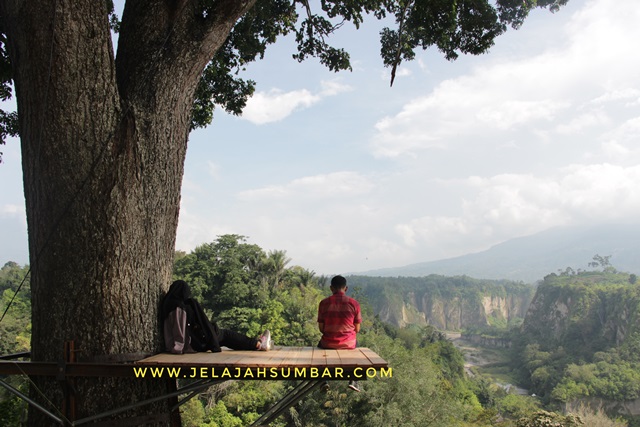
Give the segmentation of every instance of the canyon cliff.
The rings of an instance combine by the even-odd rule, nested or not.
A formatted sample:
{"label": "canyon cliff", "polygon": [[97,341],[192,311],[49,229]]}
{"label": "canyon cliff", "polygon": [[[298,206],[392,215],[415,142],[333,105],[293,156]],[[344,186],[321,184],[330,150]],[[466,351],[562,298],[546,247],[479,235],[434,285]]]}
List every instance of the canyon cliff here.
{"label": "canyon cliff", "polygon": [[431,325],[440,330],[457,331],[467,328],[501,323],[505,324],[524,317],[536,288],[518,282],[504,281],[478,280],[466,276],[450,277],[432,275],[418,278],[380,278],[357,276],[348,277],[351,289],[357,288],[357,296],[365,299],[371,304],[375,313],[381,320],[400,327],[411,325]]}

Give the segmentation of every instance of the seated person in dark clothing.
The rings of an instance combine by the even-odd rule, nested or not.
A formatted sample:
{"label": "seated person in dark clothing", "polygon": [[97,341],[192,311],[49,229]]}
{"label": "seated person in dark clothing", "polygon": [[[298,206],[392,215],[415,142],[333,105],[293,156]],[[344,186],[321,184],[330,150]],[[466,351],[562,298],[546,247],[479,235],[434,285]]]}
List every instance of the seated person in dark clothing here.
{"label": "seated person in dark clothing", "polygon": [[272,343],[268,329],[257,339],[248,337],[242,334],[223,328],[218,328],[215,322],[210,322],[199,303],[191,297],[189,286],[186,282],[180,280],[173,282],[162,302],[161,309],[165,346],[167,352],[179,354],[210,350],[218,353],[223,346],[236,350],[256,350],[267,351],[271,349]]}

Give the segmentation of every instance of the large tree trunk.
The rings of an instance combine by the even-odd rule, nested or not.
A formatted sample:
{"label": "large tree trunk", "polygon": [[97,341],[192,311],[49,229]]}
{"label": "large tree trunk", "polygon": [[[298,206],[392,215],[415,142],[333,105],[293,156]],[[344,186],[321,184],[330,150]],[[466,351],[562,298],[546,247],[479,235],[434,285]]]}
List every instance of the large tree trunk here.
{"label": "large tree trunk", "polygon": [[[74,340],[79,360],[124,353],[153,353],[161,349],[157,308],[162,293],[170,283],[184,162],[194,91],[203,68],[224,41],[235,22],[254,2],[218,1],[216,10],[205,17],[196,9],[199,2],[162,0],[138,1],[125,7],[116,61],[114,57],[105,0],[56,0],[40,1],[2,0],[0,7],[14,73],[20,125],[32,279],[32,361],[60,361],[65,340]],[[77,382],[77,418],[82,418],[163,392],[161,384],[151,381],[88,378]],[[42,392],[59,409],[62,405],[62,388],[53,378],[37,378],[32,395],[39,401]],[[46,425],[51,422],[32,410],[30,425]],[[163,412],[149,406],[127,416]]]}

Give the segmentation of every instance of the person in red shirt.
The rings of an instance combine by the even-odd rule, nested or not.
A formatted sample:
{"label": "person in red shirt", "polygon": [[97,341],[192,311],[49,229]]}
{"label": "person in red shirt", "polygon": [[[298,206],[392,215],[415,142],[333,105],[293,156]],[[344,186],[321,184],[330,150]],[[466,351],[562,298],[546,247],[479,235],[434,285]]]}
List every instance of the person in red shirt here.
{"label": "person in red shirt", "polygon": [[[322,333],[322,337],[318,345],[320,348],[333,349],[352,349],[356,348],[357,344],[356,336],[360,329],[362,321],[360,306],[357,300],[346,295],[346,291],[348,290],[347,279],[339,275],[332,278],[330,287],[332,295],[322,300],[319,305],[317,318],[319,329]],[[349,381],[349,387],[360,392],[356,381]]]}

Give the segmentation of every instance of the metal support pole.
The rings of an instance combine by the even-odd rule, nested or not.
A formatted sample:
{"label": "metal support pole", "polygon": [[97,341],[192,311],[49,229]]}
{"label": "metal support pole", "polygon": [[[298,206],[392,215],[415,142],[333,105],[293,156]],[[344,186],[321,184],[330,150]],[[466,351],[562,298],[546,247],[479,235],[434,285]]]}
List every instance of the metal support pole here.
{"label": "metal support pole", "polygon": [[166,399],[183,394],[207,388],[217,383],[223,382],[227,380],[213,380],[205,383],[198,383],[187,386],[175,392],[161,396],[160,396],[119,408],[89,417],[73,422],[73,426],[82,425],[109,416],[118,414],[137,407],[142,406]]}
{"label": "metal support pole", "polygon": [[198,394],[200,393],[200,390],[196,390],[184,398],[179,401],[174,405],[170,408],[170,412],[172,412],[177,409],[181,406],[186,403]]}
{"label": "metal support pole", "polygon": [[257,427],[263,425],[267,425],[270,423],[286,410],[292,406],[324,381],[312,380],[307,380],[302,382],[293,389],[278,402],[268,410],[249,427]]}
{"label": "metal support pole", "polygon": [[[189,395],[181,400],[176,402],[170,409],[171,412],[175,410],[181,406],[196,395],[202,390],[198,389],[189,394]],[[191,387],[194,387],[200,384],[207,382],[207,380],[206,379],[202,379],[188,385]]]}
{"label": "metal support pole", "polygon": [[55,415],[51,412],[13,387],[6,383],[0,378],[0,385],[6,389],[13,394],[17,396],[48,416],[60,425],[63,425],[64,423],[63,419]]}

